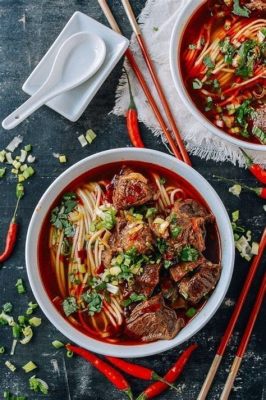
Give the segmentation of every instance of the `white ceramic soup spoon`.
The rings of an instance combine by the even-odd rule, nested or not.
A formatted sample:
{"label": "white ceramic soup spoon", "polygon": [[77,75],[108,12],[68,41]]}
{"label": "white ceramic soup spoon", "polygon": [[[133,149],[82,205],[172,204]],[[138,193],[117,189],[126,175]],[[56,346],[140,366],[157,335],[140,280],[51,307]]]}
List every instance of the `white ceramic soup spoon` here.
{"label": "white ceramic soup spoon", "polygon": [[68,38],[61,46],[55,58],[52,68],[48,77],[39,90],[35,93],[17,109],[4,119],[2,123],[3,128],[8,130],[15,127],[36,110],[52,98],[81,84],[95,74],[102,64],[105,58],[106,52],[105,42],[99,36],[86,32],[79,32]]}

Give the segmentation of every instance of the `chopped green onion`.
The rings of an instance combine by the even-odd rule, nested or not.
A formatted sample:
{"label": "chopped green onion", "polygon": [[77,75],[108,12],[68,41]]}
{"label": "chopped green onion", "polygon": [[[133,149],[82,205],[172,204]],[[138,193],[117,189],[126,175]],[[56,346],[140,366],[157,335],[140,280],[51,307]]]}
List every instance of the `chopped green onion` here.
{"label": "chopped green onion", "polygon": [[0,168],[0,178],[1,178],[5,175],[6,171],[6,168],[4,167],[2,168]]}
{"label": "chopped green onion", "polygon": [[67,351],[66,355],[67,355],[68,358],[72,358],[74,354],[72,351]]}
{"label": "chopped green onion", "polygon": [[8,391],[4,391],[4,394],[3,395],[5,400],[27,400],[27,397],[25,396],[19,396],[21,395],[16,396],[12,394]]}
{"label": "chopped green onion", "polygon": [[88,143],[91,144],[96,137],[97,136],[93,130],[91,129],[87,130],[87,131],[85,135],[85,137]]}
{"label": "chopped green onion", "polygon": [[194,79],[192,83],[192,85],[193,89],[197,90],[202,88],[203,86],[202,82],[198,79]]}
{"label": "chopped green onion", "polygon": [[19,161],[22,163],[24,163],[26,159],[27,155],[27,151],[25,149],[21,149],[20,152],[21,153],[20,156]]}
{"label": "chopped green onion", "polygon": [[18,321],[19,325],[24,325],[28,322],[28,318],[24,317],[26,316],[21,315],[19,316],[18,317]]}
{"label": "chopped green onion", "polygon": [[5,150],[1,150],[3,151],[0,151],[0,162],[4,162],[5,160],[6,151]]}
{"label": "chopped green onion", "polygon": [[9,151],[5,156],[6,156],[6,162],[9,164],[13,164],[13,160],[14,161],[12,157],[12,155]]}
{"label": "chopped green onion", "polygon": [[237,210],[233,212],[232,215],[232,220],[233,222],[237,222],[239,218],[239,210]]}
{"label": "chopped green onion", "polygon": [[6,347],[2,346],[0,348],[0,354],[4,354],[5,352],[5,348]]}
{"label": "chopped green onion", "polygon": [[58,340],[54,340],[52,343],[53,347],[55,347],[57,349],[61,348],[65,346],[63,342],[62,344],[62,342]]}
{"label": "chopped green onion", "polygon": [[24,373],[28,373],[32,371],[37,368],[37,366],[34,362],[30,361],[23,366],[22,365],[22,369],[26,372]]}
{"label": "chopped green onion", "polygon": [[30,389],[34,391],[35,392],[40,392],[44,394],[48,394],[48,390],[49,388],[46,382],[39,378],[37,378],[34,374],[29,380],[29,385]]}
{"label": "chopped green onion", "polygon": [[20,337],[21,331],[21,327],[16,323],[15,323],[12,328],[13,338],[18,339]]}
{"label": "chopped green onion", "polygon": [[32,146],[33,145],[29,144],[24,146],[24,150],[27,152],[30,152],[32,150]]}
{"label": "chopped green onion", "polygon": [[14,160],[12,164],[15,169],[19,169],[21,167],[21,163],[19,161],[15,160]]}
{"label": "chopped green onion", "polygon": [[229,188],[229,192],[231,193],[237,197],[239,197],[241,193],[242,189],[241,185],[237,184],[233,185],[233,186]]}
{"label": "chopped green onion", "polygon": [[195,317],[195,315],[197,311],[194,307],[189,308],[186,312],[186,316],[190,318],[192,318],[194,315]]}
{"label": "chopped green onion", "polygon": [[194,248],[190,246],[185,246],[181,251],[180,255],[181,261],[187,262],[190,261],[195,261],[197,260],[199,256],[199,251]]}
{"label": "chopped green onion", "polygon": [[157,208],[153,207],[149,208],[148,207],[145,217],[148,218],[153,217],[155,216],[157,212]]}
{"label": "chopped green onion", "polygon": [[84,147],[88,145],[88,143],[84,135],[83,134],[79,136],[78,139],[82,147]]}
{"label": "chopped green onion", "polygon": [[25,181],[25,178],[22,174],[18,174],[18,182],[20,183]]}
{"label": "chopped green onion", "polygon": [[42,319],[37,317],[31,317],[33,318],[29,319],[29,324],[32,326],[37,327],[41,325],[42,321]]}
{"label": "chopped green onion", "polygon": [[65,155],[63,154],[59,156],[59,162],[62,163],[66,163],[67,161],[67,159]]}
{"label": "chopped green onion", "polygon": [[16,370],[16,366],[9,361],[6,361],[5,364],[8,369],[12,372],[15,372]]}
{"label": "chopped green onion", "polygon": [[9,302],[5,303],[2,307],[3,311],[6,313],[10,313],[12,311],[13,307],[13,305]]}
{"label": "chopped green onion", "polygon": [[25,344],[29,343],[33,336],[33,332],[31,327],[30,326],[26,326],[22,331],[22,332],[24,336],[24,337],[21,341],[20,339],[20,343],[24,345]]}
{"label": "chopped green onion", "polygon": [[29,303],[28,304],[28,309],[26,311],[26,315],[31,315],[33,313],[34,309],[38,308],[38,304],[36,303],[31,302]]}
{"label": "chopped green onion", "polygon": [[173,238],[177,238],[180,234],[182,232],[182,228],[180,226],[176,226],[172,228],[171,229],[171,234]]}
{"label": "chopped green onion", "polygon": [[252,245],[251,252],[253,255],[257,255],[259,250],[259,244],[256,242],[252,242]]}
{"label": "chopped green onion", "polygon": [[10,355],[14,355],[18,340],[19,339],[13,339],[12,345],[10,353]]}
{"label": "chopped green onion", "polygon": [[6,323],[10,326],[13,326],[14,324],[14,318],[11,316],[10,316],[2,311],[0,315],[0,319],[1,323],[2,321]]}
{"label": "chopped green onion", "polygon": [[35,172],[33,168],[30,166],[28,166],[23,172],[22,174],[25,180],[32,176]]}
{"label": "chopped green onion", "polygon": [[21,278],[19,278],[16,283],[15,285],[17,289],[18,294],[24,294],[26,291],[23,281]]}
{"label": "chopped green onion", "polygon": [[19,199],[23,197],[25,192],[24,191],[24,187],[22,183],[18,183],[16,186],[16,195],[17,199]]}
{"label": "chopped green onion", "polygon": [[66,316],[72,315],[71,314],[76,312],[78,308],[77,304],[76,299],[75,297],[69,297],[65,299],[64,298],[63,305],[63,309]]}

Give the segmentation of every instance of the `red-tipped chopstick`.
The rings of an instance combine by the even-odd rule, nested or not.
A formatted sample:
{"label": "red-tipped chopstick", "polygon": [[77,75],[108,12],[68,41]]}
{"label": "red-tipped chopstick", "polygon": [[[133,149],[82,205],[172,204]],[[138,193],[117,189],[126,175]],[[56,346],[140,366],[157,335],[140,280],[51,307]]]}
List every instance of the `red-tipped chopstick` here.
{"label": "red-tipped chopstick", "polygon": [[[128,48],[125,54],[138,80],[155,115],[166,138],[172,151],[177,158],[191,165],[187,152],[185,158],[182,156],[180,145],[178,149],[178,147],[171,135],[171,133],[167,126],[154,98],[142,73],[138,66],[133,54]],[[110,25],[113,30],[121,34],[121,31],[106,1],[107,0],[97,0]],[[186,151],[186,150],[181,139],[181,144],[184,149],[182,152]]]}
{"label": "red-tipped chopstick", "polygon": [[132,28],[137,38],[142,54],[151,76],[165,112],[173,132],[176,140],[183,159],[187,164],[191,165],[190,160],[179,131],[176,125],[176,123],[169,105],[157,74],[150,56],[139,26],[137,22],[133,11],[130,4],[129,0],[122,0],[122,3]]}
{"label": "red-tipped chopstick", "polygon": [[235,305],[233,312],[221,341],[206,378],[199,394],[196,400],[205,400],[208,393],[216,373],[220,364],[226,348],[231,337],[234,328],[239,316],[248,293],[261,259],[265,250],[266,244],[266,229],[265,227],[259,246],[259,250],[257,255],[253,259],[247,276],[238,299]]}
{"label": "red-tipped chopstick", "polygon": [[253,307],[245,330],[233,362],[222,393],[220,399],[221,400],[227,400],[232,388],[243,358],[251,335],[257,318],[264,299],[266,288],[266,275],[265,273]]}

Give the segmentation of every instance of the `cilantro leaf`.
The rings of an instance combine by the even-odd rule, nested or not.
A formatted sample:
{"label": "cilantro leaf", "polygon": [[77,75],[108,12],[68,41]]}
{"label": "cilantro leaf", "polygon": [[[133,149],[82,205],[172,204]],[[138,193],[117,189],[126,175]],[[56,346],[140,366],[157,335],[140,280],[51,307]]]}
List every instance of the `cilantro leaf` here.
{"label": "cilantro leaf", "polygon": [[76,300],[76,298],[71,296],[71,297],[66,298],[62,303],[64,312],[66,316],[70,316],[71,314],[76,312],[78,308]]}
{"label": "cilantro leaf", "polygon": [[249,11],[246,7],[240,5],[240,0],[234,0],[233,5],[233,14],[244,17],[249,17],[250,13],[250,9]]}
{"label": "cilantro leaf", "polygon": [[124,306],[127,307],[134,302],[144,301],[146,300],[146,296],[142,294],[138,294],[134,292],[134,293],[131,294],[130,297],[124,300],[123,303]]}
{"label": "cilantro leaf", "polygon": [[88,307],[88,311],[89,315],[93,316],[95,313],[99,313],[101,311],[103,302],[102,297],[102,296],[95,291],[88,291],[84,293],[82,297],[85,302],[87,303]]}
{"label": "cilantro leaf", "polygon": [[215,65],[210,56],[208,55],[207,55],[203,58],[203,62],[208,69],[214,69]]}
{"label": "cilantro leaf", "polygon": [[199,254],[198,250],[194,248],[191,246],[186,246],[181,250],[180,257],[181,261],[187,262],[190,261],[195,261],[199,258]]}

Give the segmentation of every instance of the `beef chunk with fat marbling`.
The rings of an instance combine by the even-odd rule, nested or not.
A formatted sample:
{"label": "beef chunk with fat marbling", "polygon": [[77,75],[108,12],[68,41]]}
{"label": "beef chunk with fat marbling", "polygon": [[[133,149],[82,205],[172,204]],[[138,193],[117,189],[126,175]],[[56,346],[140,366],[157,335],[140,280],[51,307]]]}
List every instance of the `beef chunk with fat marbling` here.
{"label": "beef chunk with fat marbling", "polygon": [[255,111],[253,119],[254,126],[255,126],[265,132],[266,132],[266,104],[265,104],[262,106],[258,107]]}
{"label": "beef chunk with fat marbling", "polygon": [[153,193],[151,188],[146,177],[139,173],[134,171],[129,168],[122,169],[121,175],[116,176],[113,182],[114,186],[113,197],[113,203],[116,209],[125,209],[129,208],[133,206],[137,206],[145,204],[153,199]]}
{"label": "beef chunk with fat marbling", "polygon": [[137,251],[137,252],[141,254],[145,254],[150,251],[153,245],[153,239],[150,228],[147,223],[141,222],[128,222],[124,228],[122,229],[120,234],[118,238],[117,246],[120,251],[127,251],[134,247]]}
{"label": "beef chunk with fat marbling", "polygon": [[181,281],[179,285],[179,291],[182,296],[192,304],[196,304],[206,295],[212,290],[214,289],[219,278],[221,273],[221,266],[217,264],[212,264],[209,260],[201,264],[198,268],[195,274],[191,277],[184,277]]}
{"label": "beef chunk with fat marbling", "polygon": [[189,273],[193,271],[200,265],[205,261],[205,258],[200,256],[196,261],[182,262],[181,262],[175,266],[171,267],[170,269],[170,273],[172,277],[175,282],[179,282],[182,279]]}
{"label": "beef chunk with fat marbling", "polygon": [[184,199],[186,200],[176,201],[174,204],[172,211],[172,213],[174,213],[178,216],[185,216],[189,218],[195,217],[195,218],[199,217],[203,218],[207,222],[213,222],[214,220],[214,216],[207,211],[204,207],[195,200],[193,199]]}
{"label": "beef chunk with fat marbling", "polygon": [[143,267],[143,273],[140,275],[136,276],[134,284],[134,291],[139,294],[143,294],[147,297],[151,296],[155,288],[158,284],[159,282],[161,265],[159,264],[149,264]]}
{"label": "beef chunk with fat marbling", "polygon": [[145,342],[149,342],[162,339],[166,339],[169,340],[175,337],[176,335],[184,325],[184,320],[181,318],[177,318],[175,311],[165,305],[162,295],[158,295],[137,305],[133,310],[130,316],[126,321],[126,326],[125,331],[128,336]]}

